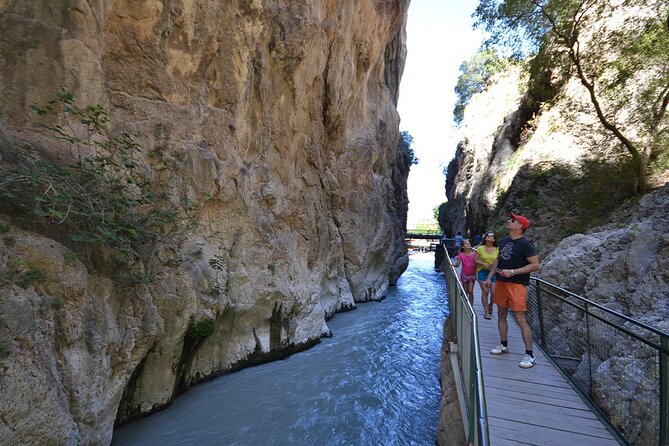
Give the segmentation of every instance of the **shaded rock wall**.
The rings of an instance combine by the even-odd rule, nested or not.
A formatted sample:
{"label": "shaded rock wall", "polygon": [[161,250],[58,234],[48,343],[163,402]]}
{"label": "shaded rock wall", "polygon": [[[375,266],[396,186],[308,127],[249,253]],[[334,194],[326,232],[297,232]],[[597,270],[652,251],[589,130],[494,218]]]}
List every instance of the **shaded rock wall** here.
{"label": "shaded rock wall", "polygon": [[584,296],[609,308],[669,333],[669,269],[669,222],[666,217],[669,213],[669,184],[634,202],[628,202],[613,217],[614,222],[593,229],[583,234],[577,234],[562,240],[542,264],[542,278]]}
{"label": "shaded rock wall", "polygon": [[529,217],[531,224],[527,234],[534,241],[541,257],[553,249],[559,240],[577,228],[584,215],[592,212],[585,204],[578,202],[580,196],[586,195],[581,184],[583,174],[582,163],[587,160],[610,161],[612,165],[620,158],[615,153],[611,136],[604,134],[587,102],[587,97],[576,79],[555,79],[560,92],[549,105],[541,106],[527,86],[543,80],[531,79],[522,67],[513,67],[497,76],[485,91],[474,96],[466,108],[462,128],[463,138],[449,167],[446,182],[447,208],[441,217],[441,225],[454,233],[460,231],[471,236],[490,229],[504,235],[504,225],[509,209]]}
{"label": "shaded rock wall", "polygon": [[444,323],[443,330],[443,340],[441,352],[440,377],[441,396],[439,416],[437,424],[437,433],[436,444],[440,446],[458,446],[467,444],[467,440],[455,381],[461,377],[453,370],[450,355],[453,354],[450,349],[451,342],[456,342],[452,319],[448,318]]}
{"label": "shaded rock wall", "polygon": [[[669,186],[665,185],[634,202],[627,202],[613,217],[613,222],[564,239],[558,245],[542,263],[542,278],[661,331],[669,332],[669,239]],[[588,325],[581,315],[568,306],[557,303],[552,310],[554,325],[548,332],[548,339],[563,339],[553,355],[576,358],[577,367],[572,377],[589,395],[630,443],[638,445],[653,443],[658,438],[660,415],[652,402],[658,401],[658,385],[657,356],[654,350],[603,323]],[[652,338],[656,343],[659,338],[639,328],[637,335]],[[633,407],[634,418],[620,407]],[[590,347],[583,353],[584,338]]]}
{"label": "shaded rock wall", "polygon": [[[70,152],[42,127],[29,106],[48,102],[62,86],[73,93],[78,104],[104,103],[111,116],[111,130],[137,132],[145,154],[154,151],[181,161],[182,173],[170,183],[175,193],[201,204],[198,226],[183,243],[158,252],[150,269],[152,283],[127,287],[89,265],[67,240],[54,240],[22,226],[11,214],[1,218],[7,230],[0,245],[0,268],[44,273],[37,281],[2,281],[0,333],[0,381],[5,396],[0,404],[0,436],[16,444],[109,444],[113,424],[167,405],[179,390],[201,379],[306,347],[330,332],[325,321],[335,312],[354,307],[356,302],[382,298],[409,262],[404,241],[408,165],[397,147],[399,119],[395,107],[405,56],[404,34],[407,0],[352,1],[316,0],[309,1],[65,0],[9,0],[0,3],[0,149],[24,146],[68,163]],[[196,342],[185,335],[190,318],[215,320],[214,334]],[[216,256],[225,267],[213,270],[210,260]]]}

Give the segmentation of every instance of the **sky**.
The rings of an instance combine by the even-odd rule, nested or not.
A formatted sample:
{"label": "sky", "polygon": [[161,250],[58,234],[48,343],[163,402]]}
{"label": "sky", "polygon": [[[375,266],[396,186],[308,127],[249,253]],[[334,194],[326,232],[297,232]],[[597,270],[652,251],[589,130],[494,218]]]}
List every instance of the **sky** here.
{"label": "sky", "polygon": [[407,26],[407,58],[401,83],[398,110],[401,118],[400,130],[409,132],[414,137],[413,148],[419,163],[411,167],[408,183],[409,206],[407,228],[414,228],[417,224],[426,220],[434,223],[433,209],[445,201],[443,170],[454,156],[460,137],[452,119],[452,112],[456,98],[454,91],[461,63],[475,53],[483,39],[483,31],[472,29],[473,20],[471,15],[478,4],[478,0],[411,0]]}

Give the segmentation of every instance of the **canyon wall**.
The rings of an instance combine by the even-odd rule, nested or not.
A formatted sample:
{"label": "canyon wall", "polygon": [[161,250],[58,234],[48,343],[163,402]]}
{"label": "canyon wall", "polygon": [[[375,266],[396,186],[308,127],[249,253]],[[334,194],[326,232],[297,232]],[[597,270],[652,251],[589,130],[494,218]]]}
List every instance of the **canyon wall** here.
{"label": "canyon wall", "polygon": [[[628,70],[623,82],[608,84],[607,79],[616,70],[599,69],[599,64],[581,80],[571,58],[569,64],[554,63],[561,55],[547,38],[541,51],[534,59],[518,63],[490,78],[484,89],[468,101],[461,127],[462,135],[455,157],[448,166],[445,186],[448,203],[440,207],[440,225],[447,232],[461,231],[470,237],[492,229],[500,237],[507,234],[504,225],[511,211],[527,216],[532,221],[526,235],[537,247],[543,265],[536,276],[666,333],[669,317],[667,285],[669,192],[669,147],[665,136],[669,119],[666,113],[667,97],[666,57],[645,59],[643,63]],[[624,344],[607,330],[596,330],[586,354],[575,347],[582,344],[587,321],[569,306],[556,304],[546,340],[562,340],[552,352],[562,358],[574,358],[577,369],[570,377],[583,389],[590,388],[589,396],[631,444],[651,444],[658,436],[657,411],[644,409],[657,394],[656,357]],[[594,60],[624,64],[626,53],[618,47],[622,41],[626,31],[641,29],[642,17],[667,17],[658,13],[657,4],[643,4],[641,8],[601,1],[602,10],[611,9],[600,21],[583,28],[576,46],[583,65]],[[644,144],[649,153],[632,150],[613,134],[612,127],[622,136],[631,136],[637,149]],[[632,418],[616,410],[637,404],[640,408]],[[634,164],[635,156],[646,156],[640,176]],[[648,85],[662,85],[657,94],[648,94]],[[635,48],[629,53],[642,58],[648,54]],[[665,23],[660,19],[658,28],[666,39]],[[658,40],[656,49],[663,52],[667,47]],[[553,65],[547,63],[546,54],[552,51]],[[640,188],[640,177],[649,181]],[[442,366],[448,367],[447,358],[442,357]],[[593,349],[592,345],[614,347]],[[648,131],[647,122],[655,126]],[[647,115],[645,107],[654,111]],[[620,377],[623,368],[627,376]]]}
{"label": "canyon wall", "polygon": [[[357,302],[382,299],[409,263],[404,238],[407,206],[406,183],[410,161],[398,148],[397,95],[405,57],[406,0],[340,1],[216,0],[2,0],[0,10],[0,173],[7,174],[15,147],[63,164],[71,163],[71,149],[44,127],[45,119],[34,113],[32,106],[49,102],[61,88],[71,93],[78,105],[103,104],[110,117],[109,131],[137,134],[144,158],[155,152],[179,165],[178,174],[168,180],[172,195],[197,204],[196,226],[155,252],[144,268],[148,280],[127,284],[114,279],[115,264],[101,247],[82,247],[52,228],[27,225],[9,206],[2,206],[0,249],[0,385],[4,394],[0,407],[0,438],[12,444],[109,444],[114,424],[166,406],[176,394],[197,381],[306,348],[330,333],[326,321],[336,312],[354,308]],[[213,330],[200,338],[187,331],[194,321],[213,321]],[[47,124],[63,124],[56,117]]]}

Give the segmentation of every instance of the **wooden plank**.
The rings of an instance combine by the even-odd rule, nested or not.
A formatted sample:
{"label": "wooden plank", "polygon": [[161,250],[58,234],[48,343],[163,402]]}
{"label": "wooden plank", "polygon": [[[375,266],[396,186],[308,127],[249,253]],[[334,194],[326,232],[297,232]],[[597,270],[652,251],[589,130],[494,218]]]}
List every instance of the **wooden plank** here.
{"label": "wooden plank", "polygon": [[560,446],[571,445],[578,446],[582,445],[593,446],[614,446],[619,444],[606,430],[606,435],[588,435],[561,429],[553,429],[521,422],[502,420],[493,418],[489,421],[491,429],[495,434],[491,436],[491,443],[496,446],[498,442],[492,439],[504,439],[510,441],[514,441],[518,444],[528,444],[540,446]]}
{"label": "wooden plank", "polygon": [[516,439],[509,439],[497,436],[495,437],[491,437],[491,444],[495,446],[510,446],[527,445],[531,445],[531,443],[527,443],[525,442],[519,441]]}
{"label": "wooden plank", "polygon": [[529,369],[521,369],[518,365],[524,354],[525,349],[520,331],[512,316],[508,318],[508,337],[510,352],[502,355],[492,355],[488,352],[500,343],[496,311],[491,320],[485,320],[480,302],[480,288],[475,286],[476,299],[474,307],[478,317],[478,329],[481,349],[484,385],[487,405],[490,438],[493,445],[542,445],[552,446],[575,445],[601,446],[618,445],[617,441],[574,389],[555,368],[536,344],[532,347],[538,364]]}
{"label": "wooden plank", "polygon": [[[553,405],[535,401],[519,399],[511,397],[501,399],[496,399],[488,405],[488,413],[502,418],[506,418],[505,413],[509,411],[509,404],[520,407],[518,412],[531,417],[535,411],[542,412],[542,416],[561,417],[569,418],[570,417],[575,417],[574,423],[592,426],[591,420],[594,420],[596,425],[601,427],[601,423],[595,415],[586,408],[576,408]],[[516,419],[512,417],[509,419]]]}
{"label": "wooden plank", "polygon": [[491,397],[498,395],[503,398],[512,395],[518,397],[527,395],[532,396],[538,399],[551,400],[558,402],[565,402],[573,404],[584,404],[577,395],[565,395],[564,392],[557,392],[552,389],[540,388],[527,388],[517,389],[501,386],[490,386],[487,381],[484,382],[486,394],[486,397]]}
{"label": "wooden plank", "polygon": [[[483,361],[482,365],[484,374],[484,380],[493,379],[499,379],[511,383],[524,383],[528,384],[552,386],[557,388],[572,389],[572,387],[559,375],[555,375],[543,374],[537,371],[536,373],[529,373],[526,371],[520,372],[528,374],[525,376],[510,375],[513,374],[518,373],[517,370],[523,370],[518,367],[518,362],[513,361],[513,370],[503,369],[489,370],[488,368],[489,364]],[[534,370],[542,366],[536,365],[530,370]]]}
{"label": "wooden plank", "polygon": [[533,392],[527,389],[515,390],[503,387],[495,389],[495,393],[501,397],[513,397],[521,399],[530,399],[534,401],[543,401],[547,404],[559,405],[563,407],[584,408],[585,410],[589,410],[588,406],[586,405],[578,395],[561,392],[544,391],[540,392]]}

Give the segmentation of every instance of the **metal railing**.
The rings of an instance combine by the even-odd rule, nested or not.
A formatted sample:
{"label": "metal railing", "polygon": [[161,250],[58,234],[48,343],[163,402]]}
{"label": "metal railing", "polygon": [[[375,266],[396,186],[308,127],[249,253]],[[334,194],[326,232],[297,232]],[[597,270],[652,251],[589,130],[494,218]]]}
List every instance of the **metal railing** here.
{"label": "metal railing", "polygon": [[462,385],[465,397],[466,415],[465,425],[468,445],[490,445],[481,361],[478,333],[478,321],[454,268],[450,262],[444,262],[443,267],[445,272],[448,289],[448,298],[450,314],[458,346],[457,352],[462,378]]}
{"label": "metal railing", "polygon": [[669,334],[653,328],[538,278],[532,278],[528,293],[527,319],[532,327],[534,338],[553,361],[599,411],[599,412],[629,445],[669,445]]}
{"label": "metal railing", "polygon": [[450,258],[456,257],[460,250],[460,248],[459,247],[455,245],[455,239],[453,238],[444,238],[446,239],[442,239],[442,244],[444,247]]}

